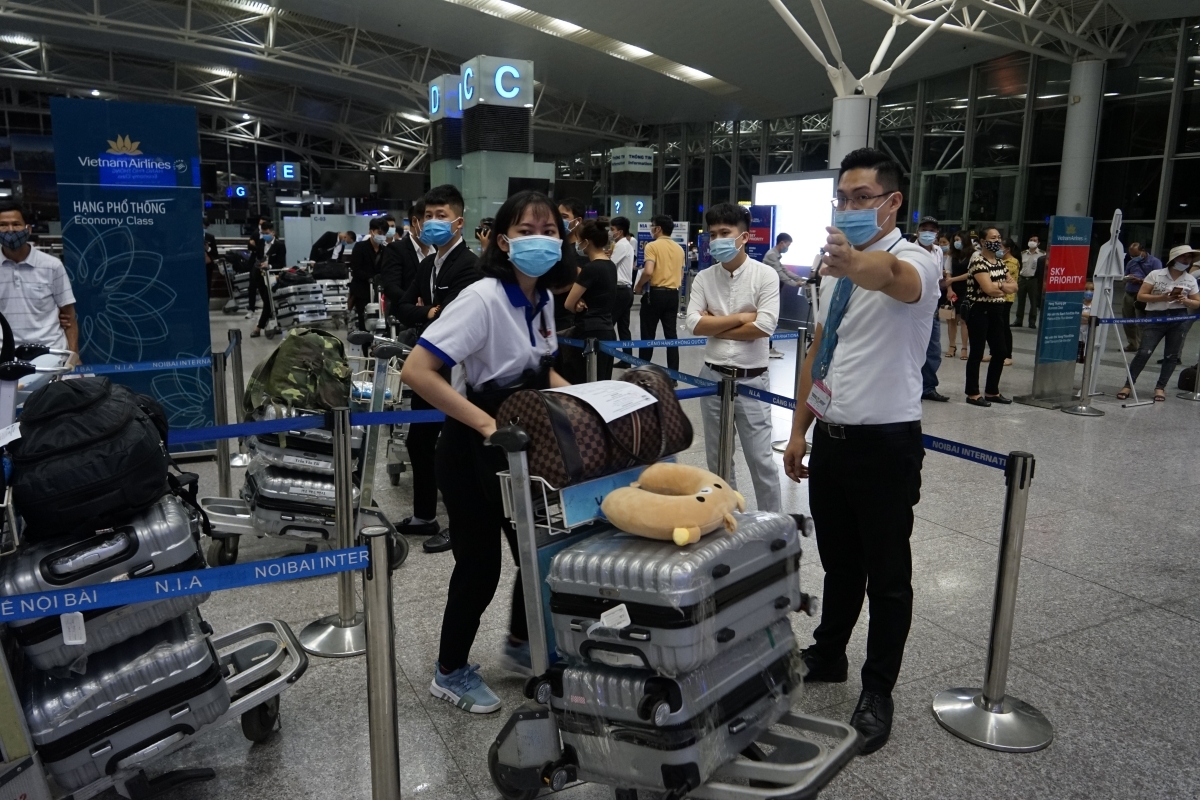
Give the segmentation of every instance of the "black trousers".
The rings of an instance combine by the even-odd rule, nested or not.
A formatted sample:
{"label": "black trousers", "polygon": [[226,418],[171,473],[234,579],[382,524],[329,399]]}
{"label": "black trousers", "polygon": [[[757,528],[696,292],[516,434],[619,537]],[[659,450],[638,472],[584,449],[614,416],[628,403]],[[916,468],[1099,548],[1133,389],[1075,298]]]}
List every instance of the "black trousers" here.
{"label": "black trousers", "polygon": [[[411,423],[406,442],[406,447],[412,467],[413,497],[413,515],[424,520],[432,520],[436,518],[438,485],[436,473],[435,456],[439,435],[443,428],[443,422]],[[412,399],[412,410],[432,410],[433,406],[414,393]]]}
{"label": "black trousers", "polygon": [[[451,540],[455,564],[450,580],[442,626],[438,661],[443,670],[452,671],[466,665],[483,614],[492,601],[500,579],[502,562],[501,533],[507,539],[514,561],[518,561],[515,531],[504,515],[497,472],[508,469],[507,459],[502,448],[485,446],[482,435],[452,418],[446,420],[437,448],[437,474],[453,533]],[[524,641],[529,639],[519,571],[513,590],[509,634]]]}
{"label": "black trousers", "polygon": [[[617,286],[614,298],[614,321],[618,338],[629,341],[632,337],[630,327],[630,315],[634,298],[632,286]],[[623,350],[627,354],[632,354],[632,350]]]}
{"label": "black trousers", "polygon": [[[614,331],[611,324],[605,325],[601,323],[584,323],[584,339],[594,338],[600,341],[608,341],[614,339]],[[614,360],[612,356],[602,351],[598,351],[596,356],[597,362],[597,380],[611,380]]]}
{"label": "black trousers", "polygon": [[968,397],[979,394],[979,373],[986,344],[992,358],[988,366],[985,389],[985,395],[1000,395],[999,382],[1004,366],[1002,361],[1010,356],[1005,333],[1008,310],[1006,303],[989,303],[977,302],[972,305],[968,315],[967,322],[970,351],[966,367],[966,381],[965,392]]}
{"label": "black trousers", "polygon": [[1013,347],[1011,314],[1011,310],[1014,303],[1005,301],[1005,312],[1003,326],[1006,344],[1006,351],[1008,354],[1007,358],[1012,358]]}
{"label": "black trousers", "polygon": [[581,327],[573,327],[557,331],[555,335],[559,336],[558,352],[555,357],[553,367],[557,373],[572,385],[587,382],[586,365],[582,349],[562,342],[561,338],[582,338],[583,334]]}
{"label": "black trousers", "polygon": [[924,453],[919,423],[914,423],[911,431],[865,439],[834,440],[819,428],[814,432],[810,463],[810,505],[821,563],[825,571],[821,622],[813,634],[819,656],[834,659],[842,657],[861,611],[865,594],[870,603],[866,659],[861,672],[863,690],[888,694],[893,689],[900,669],[912,615],[911,558],[909,543],[914,519],[913,508],[920,500],[921,472]]}
{"label": "black trousers", "polygon": [[270,318],[271,303],[265,273],[256,267],[251,267],[249,282],[248,310],[252,313],[256,310],[257,301],[260,297],[262,301],[262,310],[255,328],[262,329]]}
{"label": "black trousers", "polygon": [[[679,297],[679,289],[659,288],[651,287],[648,293],[643,296],[640,308],[641,339],[655,339],[657,326],[661,323],[663,330],[663,338],[670,339],[677,337],[677,328]],[[670,369],[678,371],[679,365],[679,349],[673,347],[667,349],[667,364]],[[639,358],[650,361],[653,355],[653,348],[639,348]]]}

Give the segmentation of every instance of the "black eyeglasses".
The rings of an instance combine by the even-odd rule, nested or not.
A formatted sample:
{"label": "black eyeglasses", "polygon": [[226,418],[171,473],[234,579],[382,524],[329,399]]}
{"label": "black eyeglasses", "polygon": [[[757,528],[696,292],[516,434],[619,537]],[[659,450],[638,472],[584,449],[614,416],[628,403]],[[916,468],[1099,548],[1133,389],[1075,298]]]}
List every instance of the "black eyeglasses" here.
{"label": "black eyeglasses", "polygon": [[889,196],[895,192],[885,192],[885,193],[874,195],[858,195],[852,198],[845,197],[840,195],[831,199],[831,205],[836,209],[843,210],[849,207],[860,209],[868,207],[871,201],[877,199]]}

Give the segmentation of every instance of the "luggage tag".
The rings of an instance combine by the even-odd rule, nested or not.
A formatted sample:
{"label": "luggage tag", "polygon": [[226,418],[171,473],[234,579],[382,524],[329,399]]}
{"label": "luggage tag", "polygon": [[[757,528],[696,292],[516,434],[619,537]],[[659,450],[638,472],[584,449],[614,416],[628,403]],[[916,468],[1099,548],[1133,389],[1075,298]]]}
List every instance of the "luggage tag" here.
{"label": "luggage tag", "polygon": [[819,419],[823,420],[829,408],[832,398],[831,390],[820,380],[814,380],[809,396],[806,402],[806,407]]}
{"label": "luggage tag", "polygon": [[60,615],[63,639],[64,645],[85,645],[87,640],[85,621],[82,612],[68,612]]}
{"label": "luggage tag", "polygon": [[599,629],[620,630],[630,626],[632,622],[627,606],[623,603],[601,614],[600,620],[589,627],[586,633],[587,638],[591,638],[594,631]]}
{"label": "luggage tag", "polygon": [[21,437],[20,426],[20,422],[14,422],[0,430],[0,446],[6,445],[13,441],[17,440]]}

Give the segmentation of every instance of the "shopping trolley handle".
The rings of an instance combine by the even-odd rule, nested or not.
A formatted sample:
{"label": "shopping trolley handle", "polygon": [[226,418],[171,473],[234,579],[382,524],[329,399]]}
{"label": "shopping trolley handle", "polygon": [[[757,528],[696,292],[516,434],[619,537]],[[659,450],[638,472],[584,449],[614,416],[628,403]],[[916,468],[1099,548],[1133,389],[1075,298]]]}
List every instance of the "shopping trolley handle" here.
{"label": "shopping trolley handle", "polygon": [[531,441],[529,436],[521,427],[514,425],[510,425],[498,429],[488,440],[488,444],[498,446],[510,453],[517,453],[527,449]]}
{"label": "shopping trolley handle", "polygon": [[374,339],[374,334],[368,331],[361,331],[357,330],[349,333],[347,337],[350,344],[362,346],[361,345],[370,344]]}
{"label": "shopping trolley handle", "polygon": [[388,359],[408,356],[407,355],[412,349],[398,343],[392,342],[379,342],[374,347],[372,353],[376,359]]}

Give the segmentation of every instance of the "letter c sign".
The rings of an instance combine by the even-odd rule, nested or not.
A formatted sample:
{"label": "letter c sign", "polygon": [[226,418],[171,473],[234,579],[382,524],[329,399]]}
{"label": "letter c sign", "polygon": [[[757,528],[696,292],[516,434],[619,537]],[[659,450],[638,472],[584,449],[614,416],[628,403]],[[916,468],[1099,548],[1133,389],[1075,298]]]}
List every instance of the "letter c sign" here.
{"label": "letter c sign", "polygon": [[474,84],[473,86],[474,71],[472,67],[466,67],[463,72],[462,77],[462,99],[468,101],[472,99],[474,95]]}
{"label": "letter c sign", "polygon": [[521,76],[519,72],[514,66],[508,65],[503,65],[496,70],[494,81],[495,90],[500,97],[507,99],[512,99],[516,97],[520,90],[520,85],[515,85],[510,88],[506,88],[503,83],[505,76],[510,76],[515,80],[519,80]]}

